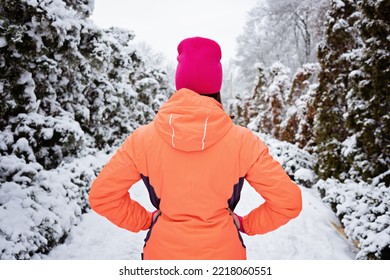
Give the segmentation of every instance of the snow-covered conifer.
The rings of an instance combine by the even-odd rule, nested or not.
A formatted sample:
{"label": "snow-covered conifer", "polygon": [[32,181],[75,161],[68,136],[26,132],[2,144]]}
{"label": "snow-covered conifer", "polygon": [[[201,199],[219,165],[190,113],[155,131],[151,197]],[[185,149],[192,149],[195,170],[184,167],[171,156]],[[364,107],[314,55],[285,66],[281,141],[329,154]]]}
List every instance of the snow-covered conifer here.
{"label": "snow-covered conifer", "polygon": [[295,74],[292,82],[291,89],[287,97],[286,104],[286,115],[281,125],[281,140],[287,141],[291,143],[297,143],[300,148],[305,148],[311,151],[314,145],[312,129],[314,117],[314,112],[313,103],[316,89],[318,85],[316,85],[319,68],[319,64],[306,64],[301,68],[299,68]]}
{"label": "snow-covered conifer", "polygon": [[280,140],[280,126],[285,116],[286,106],[286,100],[291,87],[290,74],[290,69],[278,62],[275,62],[267,71],[267,80],[268,82],[264,92],[261,91],[264,90],[263,82],[263,78],[259,78],[259,86],[256,90],[260,91],[259,96],[259,104],[258,113],[256,117],[252,119],[248,127],[255,131],[259,131],[264,133],[268,133]]}
{"label": "snow-covered conifer", "polygon": [[327,178],[333,176],[341,179],[346,178],[349,167],[342,153],[343,147],[343,142],[347,139],[349,132],[346,126],[346,121],[345,117],[346,109],[346,99],[349,88],[349,73],[354,70],[357,70],[359,66],[354,58],[355,50],[362,47],[362,43],[359,37],[359,31],[356,24],[360,17],[358,9],[357,1],[347,0],[332,1],[332,7],[327,17],[326,28],[326,34],[324,39],[319,46],[319,60],[322,69],[319,74],[319,85],[317,89],[314,105],[316,112],[314,124],[314,132],[319,154],[317,168],[317,172],[321,178]]}
{"label": "snow-covered conifer", "polygon": [[[346,111],[347,126],[349,130],[349,136],[346,142],[353,144],[346,155],[351,168],[350,173],[352,178],[361,178],[365,180],[375,177],[389,170],[390,162],[390,96],[389,92],[390,80],[390,43],[389,39],[390,29],[390,5],[388,1],[362,1],[359,6],[362,15],[358,24],[364,47],[355,51],[354,60],[358,62],[359,67],[349,73],[350,82],[348,88]],[[390,184],[390,176],[386,175],[383,179],[389,187]]]}

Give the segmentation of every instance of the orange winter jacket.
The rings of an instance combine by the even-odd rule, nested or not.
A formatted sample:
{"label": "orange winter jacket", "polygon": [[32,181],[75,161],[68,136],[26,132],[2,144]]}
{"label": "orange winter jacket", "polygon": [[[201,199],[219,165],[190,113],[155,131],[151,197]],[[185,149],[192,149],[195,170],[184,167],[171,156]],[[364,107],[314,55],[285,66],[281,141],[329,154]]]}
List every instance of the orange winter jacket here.
{"label": "orange winter jacket", "polygon": [[[246,259],[246,250],[239,232],[229,211],[234,209],[239,200],[244,178],[265,199],[264,203],[243,217],[243,227],[247,235],[262,234],[276,229],[298,215],[301,210],[302,201],[299,187],[292,182],[279,163],[270,156],[267,148],[259,138],[246,128],[234,125],[219,103],[210,97],[202,96],[187,89],[180,89],[161,108],[154,121],[134,131],[118,150],[93,183],[89,198],[91,208],[120,227],[136,232],[149,229],[146,237],[143,255],[144,259]],[[162,214],[152,223],[152,213],[130,197],[128,192],[132,185],[141,179],[145,182],[152,203]]]}

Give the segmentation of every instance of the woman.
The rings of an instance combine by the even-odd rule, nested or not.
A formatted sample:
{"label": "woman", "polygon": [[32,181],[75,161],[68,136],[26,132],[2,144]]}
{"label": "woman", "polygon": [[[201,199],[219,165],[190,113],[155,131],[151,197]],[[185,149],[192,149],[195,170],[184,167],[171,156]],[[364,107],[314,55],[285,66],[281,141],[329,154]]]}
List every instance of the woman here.
{"label": "woman", "polygon": [[[143,259],[246,259],[246,250],[239,232],[251,235],[262,234],[276,229],[298,215],[302,205],[300,189],[290,179],[277,161],[273,160],[263,142],[248,129],[234,125],[217,100],[222,83],[221,48],[215,41],[205,38],[195,37],[183,40],[178,47],[178,64],[175,77],[177,91],[161,108],[153,122],[136,130],[129,136],[110,161],[103,169],[92,185],[89,198],[92,209],[104,216],[117,226],[136,232],[150,229],[146,237],[143,255]],[[265,199],[264,203],[242,218],[233,212],[239,200],[244,178]],[[149,192],[151,201],[157,210],[151,213],[129,196],[128,189],[142,178]]]}

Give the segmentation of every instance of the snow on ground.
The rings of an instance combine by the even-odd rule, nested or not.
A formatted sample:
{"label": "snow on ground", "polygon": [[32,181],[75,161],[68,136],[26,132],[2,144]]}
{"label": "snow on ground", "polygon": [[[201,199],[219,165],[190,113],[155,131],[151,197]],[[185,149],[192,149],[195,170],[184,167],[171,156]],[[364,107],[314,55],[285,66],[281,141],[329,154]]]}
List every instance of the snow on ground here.
{"label": "snow on ground", "polygon": [[[286,225],[275,231],[264,235],[249,236],[243,235],[247,250],[248,259],[286,260],[295,259],[303,260],[326,259],[330,260],[343,259],[355,259],[356,251],[351,243],[342,236],[331,223],[339,224],[338,219],[328,206],[323,203],[315,189],[301,188],[303,195],[303,210],[299,217],[291,221]],[[46,259],[79,259],[121,260],[130,259],[139,260],[143,247],[146,231],[135,233],[130,232],[117,227],[104,218],[93,212],[84,215],[83,221],[76,227],[72,231],[65,243],[52,250]],[[262,202],[262,198],[245,182],[240,202],[235,211],[241,215],[246,214],[255,207]],[[131,196],[149,210],[153,211],[154,207],[150,203],[146,189],[141,181],[131,188]]]}

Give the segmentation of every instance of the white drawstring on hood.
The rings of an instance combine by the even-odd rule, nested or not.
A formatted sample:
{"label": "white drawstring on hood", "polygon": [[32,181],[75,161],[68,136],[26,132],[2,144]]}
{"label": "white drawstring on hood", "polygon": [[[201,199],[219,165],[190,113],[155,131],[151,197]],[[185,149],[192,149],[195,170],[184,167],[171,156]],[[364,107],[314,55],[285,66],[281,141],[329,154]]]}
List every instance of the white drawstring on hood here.
{"label": "white drawstring on hood", "polygon": [[205,144],[204,140],[205,140],[206,137],[207,125],[209,117],[209,115],[206,119],[204,127],[204,134],[202,140],[202,150],[204,150]]}
{"label": "white drawstring on hood", "polygon": [[172,129],[172,145],[175,149],[174,137],[175,135],[175,131],[173,126],[172,123],[173,114],[170,114],[169,123],[169,124]]}

